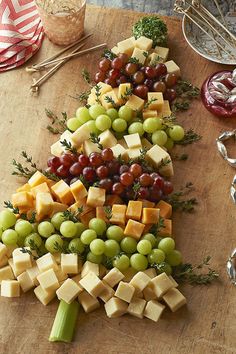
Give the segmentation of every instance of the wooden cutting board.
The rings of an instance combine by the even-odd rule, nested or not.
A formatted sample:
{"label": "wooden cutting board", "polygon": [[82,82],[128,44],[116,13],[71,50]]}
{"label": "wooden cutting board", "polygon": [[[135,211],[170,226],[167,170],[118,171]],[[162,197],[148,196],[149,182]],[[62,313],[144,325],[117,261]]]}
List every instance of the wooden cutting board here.
{"label": "wooden cutting board", "polygon": [[[234,172],[219,156],[216,149],[215,140],[222,130],[235,128],[235,120],[222,120],[214,117],[206,111],[200,100],[193,102],[191,109],[184,114],[178,114],[179,120],[187,128],[192,128],[204,137],[200,142],[178,150],[189,154],[188,162],[175,162],[175,175],[174,182],[176,189],[190,181],[194,183],[196,189],[194,193],[199,202],[196,212],[192,214],[175,213],[174,218],[174,234],[178,248],[182,251],[186,262],[198,263],[207,255],[212,255],[212,267],[220,271],[221,279],[210,286],[187,286],[181,287],[188,300],[188,306],[173,314],[167,310],[159,322],[155,323],[146,319],[140,320],[130,316],[109,320],[105,315],[103,308],[87,315],[81,310],[73,344],[68,345],[47,342],[57,307],[56,301],[46,307],[40,304],[32,293],[25,294],[19,298],[12,299],[0,298],[0,354],[26,354],[81,353],[85,354],[100,353],[118,354],[139,353],[182,353],[236,353],[236,290],[227,279],[225,265],[227,258],[235,244],[236,209],[229,196],[229,188]],[[0,201],[9,200],[16,187],[22,183],[12,175],[11,159],[19,160],[21,150],[26,150],[41,167],[45,167],[47,158],[50,153],[50,146],[57,138],[49,133],[46,129],[48,122],[43,109],[48,108],[58,113],[65,110],[71,116],[79,104],[72,97],[86,88],[81,77],[81,70],[85,67],[92,73],[96,71],[100,51],[78,59],[71,60],[42,87],[39,97],[30,97],[29,88],[32,79],[23,68],[0,74],[0,145],[1,157],[0,180]],[[144,14],[129,11],[110,9],[88,6],[86,21],[86,32],[93,32],[89,45],[106,42],[110,48],[118,41],[130,36],[132,24]],[[168,27],[170,55],[181,67],[182,76],[200,87],[204,79],[210,74],[225,67],[210,62],[200,57],[187,45],[182,34],[180,19],[165,18]],[[41,61],[60,49],[45,39],[42,49],[28,64]]]}

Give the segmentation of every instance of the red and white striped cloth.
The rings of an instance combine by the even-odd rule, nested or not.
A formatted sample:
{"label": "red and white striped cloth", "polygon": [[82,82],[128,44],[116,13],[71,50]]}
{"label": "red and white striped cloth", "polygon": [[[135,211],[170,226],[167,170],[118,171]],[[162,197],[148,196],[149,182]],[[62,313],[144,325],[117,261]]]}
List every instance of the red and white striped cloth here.
{"label": "red and white striped cloth", "polygon": [[0,0],[0,72],[12,69],[23,64],[37,52],[41,45],[43,38],[43,30],[42,23],[39,17],[35,2],[31,0]]}

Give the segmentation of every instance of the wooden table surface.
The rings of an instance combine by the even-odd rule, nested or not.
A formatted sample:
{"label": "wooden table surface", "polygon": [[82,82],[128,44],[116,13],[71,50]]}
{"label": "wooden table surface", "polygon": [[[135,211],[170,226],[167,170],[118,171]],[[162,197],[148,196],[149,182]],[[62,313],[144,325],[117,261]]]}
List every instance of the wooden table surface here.
{"label": "wooden table surface", "polygon": [[[188,300],[188,306],[173,314],[167,311],[159,322],[155,323],[147,319],[139,320],[130,316],[114,319],[107,318],[102,307],[88,316],[81,311],[73,344],[48,343],[48,338],[57,308],[56,301],[44,308],[30,292],[16,299],[0,298],[0,354],[16,354],[93,353],[125,354],[134,353],[174,353],[236,353],[236,290],[227,279],[225,265],[228,256],[235,244],[236,209],[229,196],[229,187],[235,171],[220,158],[216,150],[215,139],[222,130],[235,128],[235,119],[227,120],[217,119],[207,112],[199,100],[193,103],[192,108],[184,114],[179,114],[179,120],[188,128],[192,128],[203,136],[200,142],[180,150],[189,153],[189,160],[185,162],[176,162],[174,184],[177,189],[190,180],[196,186],[195,194],[199,202],[196,212],[192,214],[175,213],[174,218],[174,233],[177,246],[183,253],[185,261],[196,263],[208,255],[213,256],[212,267],[220,271],[221,279],[210,286],[187,286],[181,287]],[[29,93],[31,78],[23,68],[0,74],[0,141],[1,161],[0,178],[1,182],[0,201],[9,200],[11,195],[22,181],[18,181],[11,174],[11,159],[19,158],[21,150],[27,150],[41,167],[45,167],[51,143],[57,139],[46,130],[47,122],[44,112],[45,107],[57,112],[66,111],[72,116],[79,103],[70,97],[86,89],[81,77],[81,70],[84,66],[93,73],[96,69],[100,53],[94,53],[83,58],[71,60],[43,86],[39,97],[32,97]],[[143,14],[129,11],[88,7],[86,28],[87,32],[93,31],[94,35],[89,41],[89,45],[106,41],[112,47],[117,41],[130,36],[132,24]],[[207,61],[194,53],[183,38],[180,20],[173,18],[166,18],[169,31],[170,56],[181,66],[183,77],[200,86],[208,75],[225,67]],[[32,59],[31,63],[41,60],[56,52],[59,49],[46,39],[40,52]]]}

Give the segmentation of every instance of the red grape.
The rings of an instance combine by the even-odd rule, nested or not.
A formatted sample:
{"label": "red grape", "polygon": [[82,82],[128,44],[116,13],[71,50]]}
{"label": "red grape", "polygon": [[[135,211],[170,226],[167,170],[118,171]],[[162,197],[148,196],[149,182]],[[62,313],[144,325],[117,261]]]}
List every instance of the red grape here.
{"label": "red grape", "polygon": [[135,163],[131,165],[129,169],[129,171],[135,178],[139,177],[142,173],[142,166],[138,165],[140,164]]}
{"label": "red grape", "polygon": [[113,87],[116,87],[116,80],[110,78],[106,78],[104,81],[104,84],[105,82],[108,86],[109,85]]}
{"label": "red grape", "polygon": [[98,83],[104,81],[106,77],[105,72],[101,71],[99,71],[95,74],[95,78],[94,79],[96,83]]}
{"label": "red grape", "polygon": [[103,161],[112,161],[114,157],[113,152],[110,148],[106,148],[102,150],[101,154]]}
{"label": "red grape", "polygon": [[74,176],[78,176],[82,173],[83,169],[83,168],[80,164],[79,162],[74,162],[76,163],[72,164],[69,170],[70,174]]}
{"label": "red grape", "polygon": [[91,165],[97,167],[102,165],[103,161],[101,154],[97,152],[92,152],[89,156],[89,161]]}
{"label": "red grape", "polygon": [[148,187],[146,186],[151,186],[153,183],[153,179],[148,173],[144,173],[139,177],[139,181],[141,185],[141,186]]}
{"label": "red grape", "polygon": [[167,68],[165,64],[161,63],[157,64],[155,68],[156,70],[156,74],[157,76],[161,76],[166,75],[167,71]]}
{"label": "red grape", "polygon": [[138,69],[138,64],[132,63],[128,63],[125,67],[125,71],[129,76],[130,74],[130,76],[135,74],[135,73]]}
{"label": "red grape", "polygon": [[147,78],[154,79],[156,76],[157,78],[157,72],[155,68],[150,66],[147,66],[145,70],[145,74]]}
{"label": "red grape", "polygon": [[125,172],[128,172],[129,170],[129,166],[127,165],[121,165],[119,171],[120,175],[121,174]]}
{"label": "red grape", "polygon": [[96,173],[99,179],[103,179],[107,177],[109,173],[108,168],[106,166],[102,165],[100,166],[96,169]]}
{"label": "red grape", "polygon": [[105,72],[109,70],[111,66],[111,61],[109,59],[105,58],[103,58],[99,63],[99,69]]}
{"label": "red grape", "polygon": [[166,89],[166,90],[163,96],[165,97],[163,98],[171,102],[174,101],[177,95],[176,96],[176,91],[173,89]]}
{"label": "red grape", "polygon": [[117,79],[117,84],[120,85],[121,83],[125,83],[129,82],[129,81],[125,75],[121,75],[119,79]]}
{"label": "red grape", "polygon": [[124,63],[122,59],[118,57],[116,58],[114,58],[111,63],[112,68],[119,70],[123,67]]}
{"label": "red grape", "polygon": [[153,188],[156,189],[163,189],[164,183],[164,179],[160,176],[159,176],[154,179]]}
{"label": "red grape", "polygon": [[86,155],[82,154],[78,157],[78,161],[82,167],[85,167],[89,165],[89,159]]}
{"label": "red grape", "polygon": [[125,186],[129,186],[133,184],[134,179],[133,175],[129,172],[125,172],[121,174],[120,177],[120,182]]}
{"label": "red grape", "polygon": [[152,80],[148,78],[148,80],[147,78],[144,82],[144,85],[148,87],[149,90],[152,90],[153,86],[153,81]]}
{"label": "red grape", "polygon": [[159,177],[161,176],[157,173],[155,172],[151,173],[150,175],[154,180]]}
{"label": "red grape", "polygon": [[109,175],[112,176],[115,174],[118,174],[120,166],[119,162],[115,160],[108,162],[107,166],[109,170]]}
{"label": "red grape", "polygon": [[67,153],[65,153],[60,156],[60,162],[63,166],[70,167],[73,163],[74,162],[77,160],[77,156],[76,158],[75,155]]}
{"label": "red grape", "polygon": [[115,183],[112,187],[112,193],[115,194],[119,195],[122,194],[123,190],[124,192],[124,186],[120,183],[119,182]]}
{"label": "red grape", "polygon": [[154,83],[153,86],[153,90],[156,92],[160,92],[164,93],[166,89],[166,87],[165,83],[161,81],[158,81]]}
{"label": "red grape", "polygon": [[126,197],[128,200],[133,200],[135,196],[135,193],[133,189],[131,188],[129,188],[125,191]]}
{"label": "red grape", "polygon": [[173,187],[172,183],[168,181],[164,181],[163,192],[165,195],[171,194],[173,191]]}
{"label": "red grape", "polygon": [[120,75],[120,71],[116,69],[111,69],[108,73],[108,77],[112,80],[116,80]]}
{"label": "red grape", "polygon": [[145,76],[143,72],[141,71],[137,71],[133,76],[133,81],[137,84],[142,84],[144,82],[145,78]]}
{"label": "red grape", "polygon": [[175,74],[173,73],[169,73],[171,74],[167,74],[165,77],[165,83],[168,88],[170,88],[174,86],[175,86],[176,82],[177,82],[177,78]]}
{"label": "red grape", "polygon": [[146,99],[148,91],[149,91],[147,86],[145,85],[139,85],[137,86],[136,86],[134,90],[134,94],[138,96],[143,99]]}
{"label": "red grape", "polygon": [[60,177],[64,178],[68,176],[69,172],[69,168],[66,166],[62,165],[59,167],[58,168],[56,172],[56,174]]}
{"label": "red grape", "polygon": [[149,192],[148,188],[142,187],[141,186],[138,192],[138,197],[142,199],[146,199],[145,200],[149,198]]}
{"label": "red grape", "polygon": [[53,167],[54,169],[59,167],[61,165],[60,158],[55,156],[53,156],[49,158],[47,162],[47,166],[49,167]]}
{"label": "red grape", "polygon": [[120,182],[120,176],[117,174],[113,176],[113,182],[115,183],[116,182]]}
{"label": "red grape", "polygon": [[122,59],[123,65],[127,64],[129,59],[128,55],[124,53],[120,53],[118,56],[119,59],[120,57],[121,61]]}
{"label": "red grape", "polygon": [[150,193],[149,199],[154,202],[157,202],[162,199],[163,194],[161,190],[160,189],[158,190],[153,187],[151,187],[149,191]]}
{"label": "red grape", "polygon": [[113,183],[111,179],[107,178],[103,179],[102,178],[99,182],[99,187],[105,189],[108,193],[111,190]]}
{"label": "red grape", "polygon": [[89,182],[94,182],[95,178],[96,178],[96,174],[95,170],[91,167],[85,167],[83,170],[83,177]]}

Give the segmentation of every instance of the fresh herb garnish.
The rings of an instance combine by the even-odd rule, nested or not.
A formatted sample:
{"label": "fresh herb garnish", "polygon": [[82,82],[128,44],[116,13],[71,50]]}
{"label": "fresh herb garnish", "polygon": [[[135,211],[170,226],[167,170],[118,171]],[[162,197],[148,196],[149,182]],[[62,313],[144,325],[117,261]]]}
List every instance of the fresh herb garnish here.
{"label": "fresh herb garnish", "polygon": [[153,48],[157,46],[164,46],[164,48],[167,44],[167,27],[163,20],[161,19],[157,16],[146,16],[144,17],[143,17],[138,21],[134,24],[132,31],[135,38],[136,39],[142,36],[144,36],[153,40]]}
{"label": "fresh herb garnish", "polygon": [[150,61],[149,65],[153,67],[155,67],[158,63],[163,62],[163,58],[161,56],[157,55],[154,59]]}
{"label": "fresh herb garnish", "polygon": [[45,108],[45,112],[47,116],[51,121],[51,125],[48,125],[47,128],[52,134],[62,134],[66,129],[67,131],[67,127],[66,123],[68,118],[66,112],[61,112],[62,118],[60,118],[50,110],[46,109]]}
{"label": "fresh herb garnish", "polygon": [[104,209],[105,214],[107,219],[110,220],[112,217],[112,210],[111,206],[105,206]]}
{"label": "fresh herb garnish", "polygon": [[115,102],[112,97],[108,96],[105,96],[104,100],[108,103],[111,103],[113,107],[113,108],[117,108],[117,104],[116,106]]}
{"label": "fresh herb garnish", "polygon": [[93,133],[90,133],[90,141],[95,144],[97,144],[98,148],[101,150],[103,150],[103,146],[100,142],[100,140],[99,136],[95,133],[91,132]]}
{"label": "fresh herb garnish", "polygon": [[88,85],[89,83],[90,85],[91,81],[90,73],[84,68],[81,73],[84,80]]}
{"label": "fresh herb garnish", "polygon": [[177,141],[174,143],[181,145],[186,145],[191,144],[197,141],[198,141],[202,138],[200,134],[195,133],[193,129],[189,129],[191,130],[188,130],[185,134],[183,139],[179,141]]}
{"label": "fresh herb garnish", "polygon": [[104,51],[102,56],[108,59],[112,60],[117,57],[111,50],[106,48]]}
{"label": "fresh herb garnish", "polygon": [[140,64],[139,60],[135,57],[130,57],[128,61],[130,63],[138,64],[139,65]]}
{"label": "fresh herb garnish", "polygon": [[99,85],[97,83],[94,87],[95,90],[96,100],[97,103],[101,103],[99,98],[101,94],[101,88],[103,88]]}
{"label": "fresh herb garnish", "polygon": [[150,233],[154,233],[152,234],[157,235],[161,229],[165,228],[165,219],[162,217],[160,217],[158,223],[153,225],[150,230]]}
{"label": "fresh herb garnish", "polygon": [[134,183],[133,188],[132,188],[134,192],[134,200],[137,198],[139,190],[140,190],[141,186],[142,185],[138,182],[136,183]]}
{"label": "fresh herb garnish", "polygon": [[152,97],[150,100],[145,103],[144,108],[145,109],[149,108],[149,106],[154,102],[158,100],[156,98]]}
{"label": "fresh herb garnish", "polygon": [[70,151],[72,154],[77,155],[77,151],[75,147],[73,147],[71,142],[70,142],[65,139],[62,141],[60,141],[61,145],[66,148],[65,149],[65,150]]}
{"label": "fresh herb garnish", "polygon": [[188,158],[188,154],[184,153],[180,155],[176,154],[172,156],[172,159],[178,161],[186,161]]}
{"label": "fresh herb garnish", "polygon": [[80,207],[76,210],[78,211],[72,212],[69,210],[67,210],[63,212],[63,217],[66,219],[64,220],[69,220],[74,222],[78,222],[78,220],[83,211],[83,206]]}
{"label": "fresh herb garnish", "polygon": [[122,96],[121,94],[121,99],[127,101],[125,100],[129,100],[128,99],[132,94],[132,88],[130,88],[126,87],[126,90],[124,94]]}
{"label": "fresh herb garnish", "polygon": [[162,169],[161,168],[166,166],[171,163],[171,160],[167,158],[163,159],[162,158],[160,165],[159,164],[158,169]]}
{"label": "fresh herb garnish", "polygon": [[176,87],[176,91],[177,97],[174,101],[171,108],[173,112],[188,110],[190,106],[190,101],[195,98],[199,97],[200,91],[197,87],[192,85],[190,82],[183,80],[178,80]]}
{"label": "fresh herb garnish", "polygon": [[12,203],[9,201],[4,201],[4,207],[10,209],[11,209],[12,212],[17,215],[18,213],[19,215],[19,209],[18,207],[14,207]]}
{"label": "fresh herb garnish", "polygon": [[143,51],[143,55],[147,58],[148,56],[148,52],[147,51]]}
{"label": "fresh herb garnish", "polygon": [[172,206],[174,210],[181,210],[185,212],[191,212],[194,210],[194,206],[198,204],[197,199],[195,198],[186,199],[182,199],[182,197],[188,194],[194,190],[193,184],[190,182],[188,182],[187,184],[178,191],[170,195],[167,199],[167,200]]}
{"label": "fresh herb garnish", "polygon": [[175,114],[172,113],[170,116],[162,117],[162,126],[165,128],[169,128],[174,126],[172,125],[174,125],[176,121],[176,117]]}
{"label": "fresh herb garnish", "polygon": [[86,90],[88,91],[84,91],[79,94],[75,95],[77,96],[71,96],[70,94],[70,97],[75,99],[79,101],[80,102],[86,103],[88,99],[90,94],[90,90]]}

